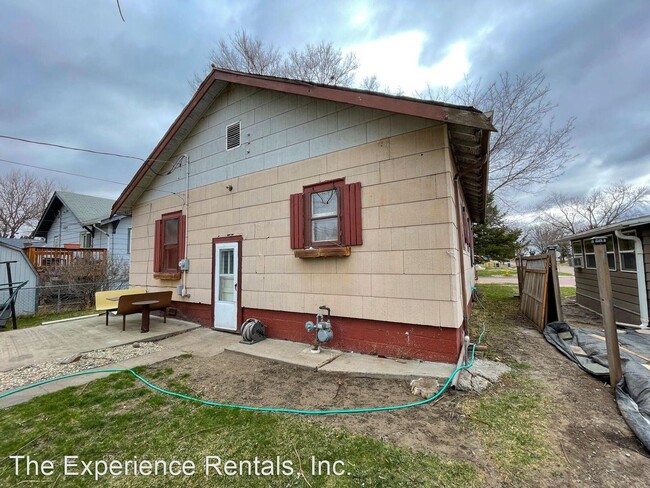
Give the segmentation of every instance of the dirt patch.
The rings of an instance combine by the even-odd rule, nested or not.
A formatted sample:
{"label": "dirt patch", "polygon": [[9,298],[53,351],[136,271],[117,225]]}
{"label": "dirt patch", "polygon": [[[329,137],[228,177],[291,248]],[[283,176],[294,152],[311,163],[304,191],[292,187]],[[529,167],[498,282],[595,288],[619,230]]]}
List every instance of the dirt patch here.
{"label": "dirt patch", "polygon": [[[372,407],[410,403],[422,400],[410,392],[409,381],[374,378],[361,378],[338,374],[320,372],[273,361],[246,356],[227,351],[212,358],[193,358],[159,363],[155,368],[174,368],[173,378],[191,378],[191,388],[197,396],[226,403],[317,410]],[[409,409],[365,414],[310,416],[299,416],[302,420],[346,429],[352,432],[369,436],[400,446],[480,463],[481,447],[463,422],[458,402],[470,394],[451,391],[437,402]]]}
{"label": "dirt patch", "polygon": [[[538,479],[539,486],[613,486],[644,487],[648,485],[647,474],[650,470],[650,455],[629,428],[619,413],[610,387],[581,370],[578,366],[564,357],[522,316],[513,318],[522,325],[499,335],[498,340],[490,340],[490,353],[529,364],[531,376],[545,385],[545,393],[553,404],[550,421],[553,427],[548,433],[548,438],[557,458],[556,472],[549,471],[547,480]],[[571,326],[596,327],[600,324],[600,317],[576,305],[574,301],[568,300],[567,306],[562,305],[566,320]]]}
{"label": "dirt patch", "polygon": [[[618,411],[609,387],[585,373],[555,350],[518,310],[514,301],[502,310],[497,322],[506,326],[493,325],[486,338],[489,349],[485,357],[526,365],[527,374],[542,385],[541,390],[550,408],[546,438],[553,455],[551,460],[525,480],[510,481],[498,470],[479,439],[471,423],[463,414],[463,406],[476,394],[451,391],[432,404],[409,409],[368,414],[313,416],[299,416],[306,421],[348,430],[400,446],[473,463],[481,474],[482,486],[647,486],[647,474],[650,470],[650,456],[626,425]],[[189,384],[195,395],[220,402],[259,406],[317,409],[370,407],[414,402],[419,399],[410,393],[409,381],[371,378],[359,378],[320,372],[266,360],[225,352],[214,357],[174,359],[157,364],[154,369],[172,368],[174,373],[167,377]],[[569,301],[565,314],[575,324],[596,326],[595,319]]]}
{"label": "dirt patch", "polygon": [[601,316],[594,312],[577,304],[575,297],[569,297],[563,301],[562,308],[565,321],[575,327],[602,327],[602,320]]}

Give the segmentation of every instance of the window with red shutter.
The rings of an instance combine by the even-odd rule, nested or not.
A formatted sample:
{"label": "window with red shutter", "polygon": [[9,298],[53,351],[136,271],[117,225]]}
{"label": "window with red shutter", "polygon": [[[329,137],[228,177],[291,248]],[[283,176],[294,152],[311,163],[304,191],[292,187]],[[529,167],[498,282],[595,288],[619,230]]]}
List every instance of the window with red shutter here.
{"label": "window with red shutter", "polygon": [[186,220],[184,215],[180,212],[175,212],[164,214],[161,219],[155,222],[154,263],[154,273],[168,273],[173,274],[179,272],[178,261],[184,258],[185,238],[185,230]]}
{"label": "window with red shutter", "polygon": [[344,178],[331,181],[305,186],[302,193],[290,195],[290,219],[291,249],[323,248],[337,246],[353,246],[362,244],[361,207],[360,183],[345,184]]}

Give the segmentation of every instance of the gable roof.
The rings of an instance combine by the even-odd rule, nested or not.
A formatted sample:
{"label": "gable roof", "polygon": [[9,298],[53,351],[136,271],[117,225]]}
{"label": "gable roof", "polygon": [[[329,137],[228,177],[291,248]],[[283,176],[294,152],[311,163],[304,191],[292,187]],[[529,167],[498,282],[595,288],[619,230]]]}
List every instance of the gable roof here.
{"label": "gable roof", "polygon": [[132,206],[149,186],[159,171],[199,121],[213,102],[231,83],[364,107],[429,119],[449,124],[449,135],[453,154],[456,161],[468,206],[469,213],[474,221],[484,220],[487,197],[489,133],[495,130],[488,115],[471,107],[390,95],[376,92],[318,84],[269,76],[257,75],[213,68],[171,126],[113,205],[111,215],[118,213],[130,213]]}
{"label": "gable roof", "polygon": [[593,237],[608,233],[612,233],[616,231],[638,227],[650,224],[650,215],[641,216],[633,218],[592,229],[580,232],[566,237],[562,239],[563,242],[589,237]]}
{"label": "gable roof", "polygon": [[60,191],[56,191],[51,198],[33,233],[33,237],[47,237],[47,233],[60,210],[64,206],[70,211],[82,226],[91,225],[108,218],[111,214],[111,208],[114,202],[110,199],[69,192]]}

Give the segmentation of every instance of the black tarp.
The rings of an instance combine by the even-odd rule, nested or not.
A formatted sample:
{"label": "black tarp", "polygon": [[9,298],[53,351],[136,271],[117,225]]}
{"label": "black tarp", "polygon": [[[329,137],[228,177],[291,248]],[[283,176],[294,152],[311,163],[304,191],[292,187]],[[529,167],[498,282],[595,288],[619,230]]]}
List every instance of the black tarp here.
{"label": "black tarp", "polygon": [[[650,370],[645,367],[646,361],[642,358],[650,358],[650,335],[632,331],[620,331],[618,336],[619,340],[623,377],[616,388],[616,401],[622,416],[646,449],[650,451]],[[575,362],[584,370],[605,381],[609,379],[606,344],[603,331],[596,329],[583,329],[573,328],[564,322],[553,322],[546,325],[544,335],[547,341],[552,344],[563,354]]]}

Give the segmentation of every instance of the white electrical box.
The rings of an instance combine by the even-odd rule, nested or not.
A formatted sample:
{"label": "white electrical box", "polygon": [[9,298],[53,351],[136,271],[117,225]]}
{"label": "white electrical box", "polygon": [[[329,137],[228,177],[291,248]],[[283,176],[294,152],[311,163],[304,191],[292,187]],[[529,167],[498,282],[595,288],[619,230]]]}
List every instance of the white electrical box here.
{"label": "white electrical box", "polygon": [[185,272],[189,271],[189,265],[190,263],[188,258],[183,258],[185,259],[181,259],[178,264],[180,270]]}

